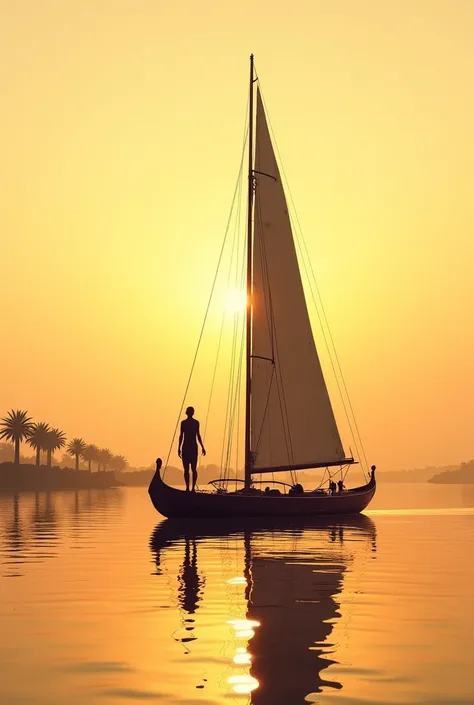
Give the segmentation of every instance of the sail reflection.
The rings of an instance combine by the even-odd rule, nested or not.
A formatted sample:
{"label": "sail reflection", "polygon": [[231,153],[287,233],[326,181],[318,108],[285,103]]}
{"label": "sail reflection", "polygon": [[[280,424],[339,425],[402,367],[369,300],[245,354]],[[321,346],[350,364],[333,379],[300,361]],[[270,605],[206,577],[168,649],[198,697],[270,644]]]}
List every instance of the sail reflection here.
{"label": "sail reflection", "polygon": [[[254,520],[243,522],[199,522],[191,523],[166,520],[157,526],[151,540],[151,548],[158,567],[165,549],[184,545],[184,561],[179,578],[179,604],[189,614],[193,614],[206,597],[204,577],[198,568],[200,547],[209,546],[208,540],[235,537],[243,560],[242,575],[234,574],[224,582],[236,590],[243,587],[245,615],[226,620],[232,635],[232,652],[229,656],[230,674],[225,678],[231,693],[249,696],[251,705],[297,705],[317,700],[317,694],[326,688],[341,689],[344,684],[324,677],[324,671],[333,663],[337,663],[337,647],[329,641],[336,620],[341,617],[339,596],[343,588],[344,574],[360,554],[367,555],[376,550],[375,524],[365,516],[314,522],[295,522],[288,528],[274,523],[270,526]],[[224,540],[219,547],[230,545]]]}

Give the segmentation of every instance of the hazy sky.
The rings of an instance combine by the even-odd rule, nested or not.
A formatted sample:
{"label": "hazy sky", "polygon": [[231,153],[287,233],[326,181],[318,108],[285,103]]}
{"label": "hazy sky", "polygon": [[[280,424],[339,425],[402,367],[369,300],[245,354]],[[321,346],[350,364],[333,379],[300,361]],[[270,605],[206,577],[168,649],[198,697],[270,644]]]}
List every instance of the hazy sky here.
{"label": "hazy sky", "polygon": [[[298,0],[286,5],[273,2],[164,2],[157,0],[0,0],[0,56],[3,95],[0,138],[3,167],[0,174],[2,324],[0,410],[27,408],[33,416],[127,456],[133,464],[147,464],[167,448],[192,357],[228,213],[239,162],[247,94],[248,54],[253,50],[282,159],[317,276],[369,460],[384,469],[456,462],[473,457],[474,295],[474,201],[472,196],[474,101],[474,4],[467,0]],[[191,401],[202,419],[205,401],[195,396]]]}

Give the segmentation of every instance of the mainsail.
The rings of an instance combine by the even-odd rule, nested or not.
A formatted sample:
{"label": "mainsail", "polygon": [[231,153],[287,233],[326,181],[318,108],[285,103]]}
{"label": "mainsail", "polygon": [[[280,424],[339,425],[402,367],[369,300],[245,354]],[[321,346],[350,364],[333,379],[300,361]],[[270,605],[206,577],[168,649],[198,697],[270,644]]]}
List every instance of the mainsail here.
{"label": "mainsail", "polygon": [[315,345],[305,299],[285,196],[273,149],[260,93],[257,88],[254,221],[252,300],[251,384],[251,403],[250,439],[253,456],[252,472],[257,472],[340,464],[345,456]]}

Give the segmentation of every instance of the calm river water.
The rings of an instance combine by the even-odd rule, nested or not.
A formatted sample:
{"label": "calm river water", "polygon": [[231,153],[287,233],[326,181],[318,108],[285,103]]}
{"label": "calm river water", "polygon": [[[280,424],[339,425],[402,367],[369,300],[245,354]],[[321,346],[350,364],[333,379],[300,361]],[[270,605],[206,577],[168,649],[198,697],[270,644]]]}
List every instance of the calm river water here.
{"label": "calm river water", "polygon": [[230,527],[198,530],[162,522],[150,504],[145,487],[116,490],[0,495],[0,704],[101,705],[154,702],[179,705],[215,704],[294,705],[309,703],[348,705],[414,703],[455,705],[474,704],[474,487],[388,484],[379,486],[376,500],[364,518],[318,526],[295,526],[287,530],[252,525],[239,532]]}

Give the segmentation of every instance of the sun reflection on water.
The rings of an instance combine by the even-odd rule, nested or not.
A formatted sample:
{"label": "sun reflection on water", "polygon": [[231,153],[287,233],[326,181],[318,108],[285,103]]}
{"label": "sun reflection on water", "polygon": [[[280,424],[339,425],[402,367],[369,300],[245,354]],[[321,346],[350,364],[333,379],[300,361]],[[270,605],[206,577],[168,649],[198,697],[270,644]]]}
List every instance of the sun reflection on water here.
{"label": "sun reflection on water", "polygon": [[[259,684],[257,679],[252,676],[248,673],[241,673],[230,676],[227,680],[236,694],[247,694],[258,688]],[[226,622],[234,629],[234,637],[237,639],[251,639],[255,634],[254,628],[261,626],[259,621],[247,619],[233,619]],[[247,667],[251,665],[252,657],[245,646],[237,646],[232,661],[236,666]]]}
{"label": "sun reflection on water", "polygon": [[249,675],[236,675],[228,678],[228,681],[234,691],[235,692],[241,694],[247,694],[258,688],[259,684],[256,679]]}
{"label": "sun reflection on water", "polygon": [[244,647],[239,647],[236,649],[236,653],[233,658],[233,662],[238,665],[251,665],[251,655]]}

